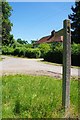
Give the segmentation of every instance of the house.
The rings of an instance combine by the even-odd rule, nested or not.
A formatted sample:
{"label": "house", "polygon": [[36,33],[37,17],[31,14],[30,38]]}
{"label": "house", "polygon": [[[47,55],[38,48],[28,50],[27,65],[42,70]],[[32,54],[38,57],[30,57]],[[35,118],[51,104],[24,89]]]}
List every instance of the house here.
{"label": "house", "polygon": [[60,30],[56,32],[55,31],[54,29],[51,33],[51,35],[43,37],[38,41],[34,43],[37,45],[37,44],[46,43],[59,42],[63,42],[63,29]]}

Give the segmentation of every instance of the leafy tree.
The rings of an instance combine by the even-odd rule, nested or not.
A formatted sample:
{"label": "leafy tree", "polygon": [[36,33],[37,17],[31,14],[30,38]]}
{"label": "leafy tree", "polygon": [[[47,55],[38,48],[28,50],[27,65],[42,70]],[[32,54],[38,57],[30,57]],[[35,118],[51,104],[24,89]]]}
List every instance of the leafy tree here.
{"label": "leafy tree", "polygon": [[73,31],[72,32],[72,43],[75,42],[76,43],[80,43],[80,0],[79,2],[75,2],[75,7],[71,6],[73,7],[71,8],[73,12],[73,13],[69,15],[69,19],[71,19],[72,23],[71,22],[71,27]]}
{"label": "leafy tree", "polygon": [[36,42],[36,40],[31,40],[31,44],[35,44]]}
{"label": "leafy tree", "polygon": [[2,7],[1,9],[2,3],[0,1],[0,47],[2,43],[1,39],[2,41]]}
{"label": "leafy tree", "polygon": [[16,40],[18,41],[17,42],[21,44],[28,44],[28,41],[22,40],[20,38]]}
{"label": "leafy tree", "polygon": [[11,27],[14,25],[10,22],[9,18],[11,15],[12,8],[9,4],[9,3],[5,1],[6,2],[2,2],[2,44],[5,45],[10,45],[14,42],[13,37],[13,35],[10,35]]}

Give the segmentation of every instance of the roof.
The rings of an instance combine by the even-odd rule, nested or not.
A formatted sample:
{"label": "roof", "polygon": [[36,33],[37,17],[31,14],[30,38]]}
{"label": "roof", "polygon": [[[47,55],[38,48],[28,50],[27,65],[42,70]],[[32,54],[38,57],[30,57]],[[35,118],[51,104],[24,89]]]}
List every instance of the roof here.
{"label": "roof", "polygon": [[37,40],[36,44],[44,43],[48,41],[50,37],[50,35],[48,36],[42,37],[38,42]]}
{"label": "roof", "polygon": [[54,36],[55,37],[50,38],[48,42],[47,40],[48,43],[53,42],[63,42],[63,36],[56,37]]}
{"label": "roof", "polygon": [[58,42],[63,42],[63,29],[60,30],[56,32],[55,33],[54,35],[53,32],[55,31],[51,32],[51,35],[43,37],[38,41],[34,44],[38,44],[45,43]]}

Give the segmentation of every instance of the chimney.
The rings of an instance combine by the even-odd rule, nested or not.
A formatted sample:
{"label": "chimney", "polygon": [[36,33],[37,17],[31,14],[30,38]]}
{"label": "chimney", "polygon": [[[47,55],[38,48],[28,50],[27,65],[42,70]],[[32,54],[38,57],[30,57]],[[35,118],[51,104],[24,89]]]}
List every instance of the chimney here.
{"label": "chimney", "polygon": [[51,37],[55,35],[55,31],[54,29],[51,33]]}

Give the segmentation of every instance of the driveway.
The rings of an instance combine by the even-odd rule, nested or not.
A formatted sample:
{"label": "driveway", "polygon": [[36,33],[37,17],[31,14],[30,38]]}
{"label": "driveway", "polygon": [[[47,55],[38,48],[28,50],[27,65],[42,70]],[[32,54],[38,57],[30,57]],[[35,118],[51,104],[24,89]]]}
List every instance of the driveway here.
{"label": "driveway", "polygon": [[[10,74],[25,74],[40,75],[45,75],[57,77],[61,77],[62,75],[62,66],[58,66],[54,65],[46,64],[42,62],[39,61],[43,59],[32,59],[22,58],[10,57],[6,56],[2,56],[3,59],[0,63],[0,75],[3,74],[1,75]],[[71,76],[74,76],[78,77],[79,71],[77,68],[71,68]]]}

